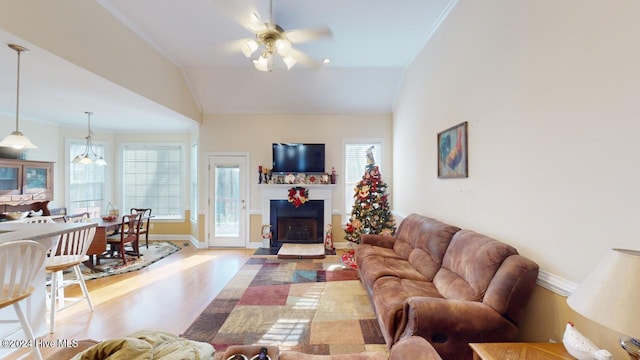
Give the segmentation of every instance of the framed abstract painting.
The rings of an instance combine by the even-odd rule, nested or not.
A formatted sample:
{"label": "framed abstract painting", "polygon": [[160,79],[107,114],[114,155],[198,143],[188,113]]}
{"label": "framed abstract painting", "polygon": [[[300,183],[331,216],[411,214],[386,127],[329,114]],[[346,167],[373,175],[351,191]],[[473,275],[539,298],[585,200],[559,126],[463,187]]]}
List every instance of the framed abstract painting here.
{"label": "framed abstract painting", "polygon": [[468,177],[468,154],[467,131],[467,122],[463,122],[439,133],[437,137],[438,149],[438,178],[464,178]]}

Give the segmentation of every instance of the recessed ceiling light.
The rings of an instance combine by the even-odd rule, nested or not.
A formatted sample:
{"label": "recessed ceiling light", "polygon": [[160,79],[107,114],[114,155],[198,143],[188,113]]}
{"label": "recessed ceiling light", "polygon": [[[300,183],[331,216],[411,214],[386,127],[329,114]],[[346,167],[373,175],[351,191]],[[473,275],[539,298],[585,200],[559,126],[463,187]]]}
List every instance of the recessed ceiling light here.
{"label": "recessed ceiling light", "polygon": [[328,58],[324,58],[322,61],[322,64],[326,64],[325,65],[330,63],[332,61]]}

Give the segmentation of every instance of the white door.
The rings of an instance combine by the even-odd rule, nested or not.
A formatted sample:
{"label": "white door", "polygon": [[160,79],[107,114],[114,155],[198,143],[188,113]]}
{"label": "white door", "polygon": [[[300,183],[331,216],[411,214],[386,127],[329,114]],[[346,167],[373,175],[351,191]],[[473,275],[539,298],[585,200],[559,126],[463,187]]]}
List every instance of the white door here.
{"label": "white door", "polygon": [[247,235],[248,214],[247,209],[247,171],[246,166],[248,162],[247,155],[210,155],[209,160],[209,211],[208,242],[211,247],[246,247],[248,242]]}

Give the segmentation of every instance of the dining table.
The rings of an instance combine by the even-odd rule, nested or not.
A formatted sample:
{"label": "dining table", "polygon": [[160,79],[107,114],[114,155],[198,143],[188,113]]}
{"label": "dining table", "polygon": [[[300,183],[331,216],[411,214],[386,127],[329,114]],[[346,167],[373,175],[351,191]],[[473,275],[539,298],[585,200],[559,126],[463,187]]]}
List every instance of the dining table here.
{"label": "dining table", "polygon": [[102,218],[92,218],[87,220],[96,224],[96,230],[93,241],[87,252],[87,254],[90,258],[89,262],[84,264],[93,269],[99,260],[99,256],[106,252],[107,248],[107,237],[112,234],[117,233],[121,225],[121,217],[117,217],[112,220],[106,220]]}
{"label": "dining table", "polygon": [[[0,222],[0,243],[22,240],[33,240],[43,245],[47,250],[52,251],[57,244],[58,237],[63,234],[97,226],[96,222],[61,223],[63,222],[41,223],[25,223],[13,221]],[[22,308],[27,309],[27,316],[32,326],[34,333],[37,337],[42,336],[48,333],[48,327],[46,323],[46,277],[44,263],[42,269],[36,277],[33,283],[34,291],[31,296],[23,300],[25,306]],[[18,327],[16,324],[0,322],[0,338],[6,339],[9,335],[12,338],[24,338],[21,332],[15,332]],[[0,310],[0,319],[12,319],[17,316],[10,307],[6,307]],[[0,358],[4,357],[6,353],[13,349],[0,349]]]}

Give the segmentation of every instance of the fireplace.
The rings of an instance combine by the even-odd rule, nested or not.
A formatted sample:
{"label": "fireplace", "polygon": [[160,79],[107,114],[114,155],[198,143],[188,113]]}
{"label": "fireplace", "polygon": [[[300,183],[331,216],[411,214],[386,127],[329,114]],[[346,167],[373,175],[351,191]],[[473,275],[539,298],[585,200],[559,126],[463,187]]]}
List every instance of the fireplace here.
{"label": "fireplace", "polygon": [[[270,225],[272,237],[270,242],[263,239],[263,246],[278,247],[284,242],[294,242],[323,243],[326,230],[331,222],[332,212],[332,193],[336,185],[332,184],[304,184],[300,185],[286,184],[259,184],[262,195],[262,225]],[[307,188],[309,200],[297,208],[293,204],[288,202],[289,189],[293,186],[301,186]],[[280,225],[277,219],[280,218]]]}
{"label": "fireplace", "polygon": [[324,208],[324,201],[320,200],[311,200],[302,205],[297,208],[286,200],[270,200],[270,221],[272,234],[274,243],[290,242],[295,243],[323,243]]}

